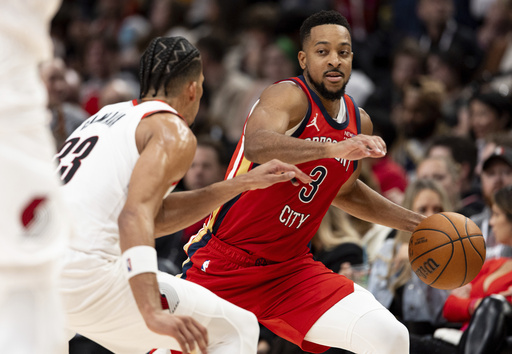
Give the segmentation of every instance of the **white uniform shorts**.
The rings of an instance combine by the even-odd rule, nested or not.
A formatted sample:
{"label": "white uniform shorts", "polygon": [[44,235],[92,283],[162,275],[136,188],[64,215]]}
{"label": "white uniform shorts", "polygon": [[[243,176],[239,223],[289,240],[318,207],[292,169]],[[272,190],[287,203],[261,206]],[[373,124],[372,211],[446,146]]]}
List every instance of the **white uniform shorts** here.
{"label": "white uniform shorts", "polygon": [[[133,296],[122,266],[121,258],[110,261],[98,256],[70,250],[66,257],[61,289],[68,318],[70,334],[78,333],[94,341],[115,353],[132,354],[143,354],[155,348],[180,350],[178,343],[174,338],[152,332],[147,328]],[[170,310],[174,310],[173,314],[190,316],[207,328],[209,340],[208,352],[221,354],[252,354],[256,352],[259,330],[256,318],[253,314],[234,305],[218,297],[208,290],[198,285],[159,271],[157,275],[161,293],[166,295]]]}

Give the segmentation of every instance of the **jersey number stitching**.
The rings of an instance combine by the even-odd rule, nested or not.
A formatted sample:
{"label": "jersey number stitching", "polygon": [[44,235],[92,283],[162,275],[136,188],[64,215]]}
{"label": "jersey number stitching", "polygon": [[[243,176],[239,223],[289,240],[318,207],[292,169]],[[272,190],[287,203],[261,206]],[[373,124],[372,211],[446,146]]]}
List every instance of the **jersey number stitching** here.
{"label": "jersey number stitching", "polygon": [[[83,141],[77,148],[73,150],[73,149],[79,142],[81,138],[74,138],[69,140],[65,142],[61,150],[62,151],[57,157],[59,160],[59,171],[61,175],[61,180],[66,184],[71,180],[81,165],[81,161],[88,156],[96,144],[98,140],[98,136],[92,136]],[[76,155],[72,161],[71,165],[61,165],[61,159],[68,155],[71,152],[72,155]]]}
{"label": "jersey number stitching", "polygon": [[320,185],[326,177],[327,173],[327,169],[323,166],[317,166],[310,172],[310,177],[314,180],[308,184],[311,188],[308,192],[308,187],[302,187],[299,194],[299,199],[304,203],[309,203],[314,197],[317,192]]}

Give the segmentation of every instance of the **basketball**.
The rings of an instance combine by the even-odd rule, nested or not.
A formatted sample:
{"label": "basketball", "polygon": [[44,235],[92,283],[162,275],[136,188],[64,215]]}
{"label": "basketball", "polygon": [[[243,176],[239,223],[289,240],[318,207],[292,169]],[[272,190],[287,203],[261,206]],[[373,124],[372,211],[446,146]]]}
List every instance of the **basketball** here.
{"label": "basketball", "polygon": [[474,279],[479,272],[484,262],[486,254],[485,240],[479,227],[471,220],[463,215],[452,212],[442,212],[426,218],[413,231],[409,244],[409,259],[412,269],[421,280],[428,285],[440,289],[454,289],[462,286]]}

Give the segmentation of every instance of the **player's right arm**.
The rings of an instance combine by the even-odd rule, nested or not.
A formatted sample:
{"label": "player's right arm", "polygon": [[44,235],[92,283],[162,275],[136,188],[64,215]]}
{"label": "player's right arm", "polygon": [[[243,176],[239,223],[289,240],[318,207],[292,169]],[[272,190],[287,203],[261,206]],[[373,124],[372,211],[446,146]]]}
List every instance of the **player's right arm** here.
{"label": "player's right arm", "polygon": [[245,143],[244,147],[245,157],[251,161],[261,164],[275,158],[291,164],[296,164],[323,158],[342,158],[350,160],[358,160],[365,157],[381,157],[380,142],[373,136],[361,134],[338,143],[327,143],[308,141],[284,135],[286,131],[298,125],[306,115],[308,108],[308,100],[301,88],[292,83],[279,83],[271,86],[264,90],[259,101],[248,119],[245,132]]}
{"label": "player's right arm", "polygon": [[[154,219],[161,206],[163,197],[171,185],[183,177],[190,165],[194,155],[196,144],[196,140],[189,128],[180,118],[167,113],[156,115],[143,119],[136,130],[136,141],[140,156],[135,165],[129,183],[127,199],[118,219],[121,251],[124,252],[137,246],[145,246],[154,247]],[[198,345],[202,352],[206,353],[208,340],[206,329],[191,317],[187,316],[177,316],[162,308],[156,274],[150,271],[133,276],[129,280],[130,286],[140,312],[148,328],[157,333],[174,337],[179,343],[183,353],[187,353]]]}
{"label": "player's right arm", "polygon": [[273,184],[281,182],[286,182],[294,178],[297,180],[292,183],[299,185],[298,181],[305,183],[311,183],[311,178],[300,170],[295,166],[284,163],[278,160],[272,160],[251,170],[246,173],[225,181],[215,183],[209,186],[199,189],[188,191],[171,193],[164,201],[161,209],[155,220],[155,236],[162,236],[174,233],[204,218],[215,209],[241,193],[250,190],[265,188]]}

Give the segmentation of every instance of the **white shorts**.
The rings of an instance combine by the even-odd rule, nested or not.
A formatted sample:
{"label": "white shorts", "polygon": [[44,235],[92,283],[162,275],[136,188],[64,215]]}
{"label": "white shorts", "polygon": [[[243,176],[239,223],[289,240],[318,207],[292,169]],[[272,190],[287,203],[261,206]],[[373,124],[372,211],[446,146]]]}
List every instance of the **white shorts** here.
{"label": "white shorts", "polygon": [[[122,267],[120,258],[114,261],[109,261],[100,257],[75,251],[69,251],[64,270],[61,289],[68,318],[69,328],[74,333],[78,333],[94,341],[115,353],[132,354],[143,354],[155,348],[180,350],[178,343],[174,338],[155,333],[148,329],[138,309]],[[198,285],[162,272],[157,275],[161,293],[166,294],[170,309],[175,309],[173,314],[190,316],[207,328],[209,340],[208,353],[231,354],[256,353],[259,330],[256,318],[253,314],[234,305],[218,297],[208,290]]]}
{"label": "white shorts", "polygon": [[47,126],[35,124],[29,127],[8,130],[0,128],[0,285],[0,353],[60,353],[65,342],[62,308],[58,294],[57,279],[60,271],[59,265],[66,238],[70,232],[58,188],[59,184],[52,161],[55,150],[54,141]]}

